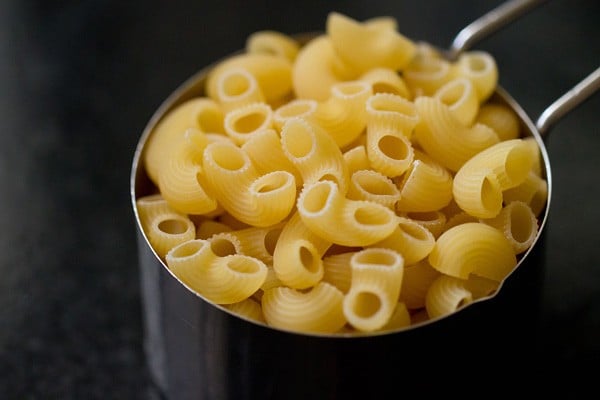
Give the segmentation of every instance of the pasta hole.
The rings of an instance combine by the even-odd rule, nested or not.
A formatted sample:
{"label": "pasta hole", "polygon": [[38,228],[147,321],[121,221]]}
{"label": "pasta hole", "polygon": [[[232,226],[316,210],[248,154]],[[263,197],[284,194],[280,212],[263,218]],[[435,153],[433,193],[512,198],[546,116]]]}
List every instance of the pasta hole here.
{"label": "pasta hole", "polygon": [[212,148],[211,154],[212,158],[217,165],[222,168],[231,171],[236,171],[241,169],[247,165],[248,161],[244,156],[244,154],[240,149],[235,146],[225,145],[219,145]]}
{"label": "pasta hole", "polygon": [[378,82],[374,84],[373,83],[372,89],[374,94],[381,93],[387,93],[396,95],[400,95],[400,93],[396,87],[390,84],[383,82]]}
{"label": "pasta hole", "polygon": [[307,101],[299,101],[284,106],[280,108],[276,111],[277,116],[285,119],[295,117],[303,116],[315,110],[317,104]]}
{"label": "pasta hole", "polygon": [[319,268],[318,262],[317,261],[318,257],[316,257],[310,249],[305,246],[299,246],[299,253],[300,261],[303,267],[310,272],[313,273],[317,272]]}
{"label": "pasta hole", "polygon": [[211,249],[214,254],[220,257],[223,257],[237,254],[237,250],[236,246],[229,238],[223,237],[213,237],[210,242]]}
{"label": "pasta hole", "polygon": [[376,207],[363,206],[356,209],[354,213],[354,217],[357,222],[362,225],[366,225],[375,226],[384,225],[390,222],[390,215],[385,211],[389,210]]}
{"label": "pasta hole", "polygon": [[161,221],[158,225],[158,229],[163,232],[168,234],[175,235],[181,234],[187,232],[189,228],[188,224],[184,221],[180,219],[168,219]]}
{"label": "pasta hole", "polygon": [[253,112],[242,116],[235,121],[233,125],[234,130],[238,133],[250,133],[255,131],[259,129],[264,123],[266,119],[266,115],[261,112]]}
{"label": "pasta hole", "polygon": [[467,57],[467,68],[474,72],[482,72],[486,70],[488,66],[488,64],[484,58],[471,55]]}
{"label": "pasta hole", "polygon": [[422,241],[427,241],[429,238],[428,231],[423,227],[417,224],[403,223],[399,224],[401,230],[407,235],[417,240]]}
{"label": "pasta hole", "polygon": [[278,229],[272,229],[267,232],[264,238],[264,246],[268,254],[273,255],[274,253],[275,248],[280,235],[281,235],[282,229],[280,228],[276,228]]}
{"label": "pasta hole", "polygon": [[387,135],[382,137],[379,141],[378,146],[380,150],[384,155],[393,160],[403,160],[407,158],[409,153],[406,143],[401,139],[395,136]]}
{"label": "pasta hole", "polygon": [[447,86],[445,90],[440,94],[439,99],[441,101],[445,104],[449,106],[453,106],[454,104],[458,103],[465,94],[467,89],[465,81],[457,81],[460,82],[451,86]]}
{"label": "pasta hole", "polygon": [[386,266],[390,267],[396,265],[398,260],[394,253],[386,251],[377,250],[373,249],[374,250],[369,250],[360,252],[355,255],[354,263],[355,262],[362,265],[371,265]]}
{"label": "pasta hole", "polygon": [[395,195],[397,190],[393,183],[385,178],[381,180],[379,176],[368,174],[354,174],[353,178],[358,186],[363,190],[368,193],[376,195]]}
{"label": "pasta hole", "polygon": [[271,173],[263,176],[253,184],[254,190],[258,193],[268,193],[279,189],[285,186],[289,181],[289,175],[285,174],[277,173]]}
{"label": "pasta hole", "polygon": [[241,95],[247,92],[250,88],[250,83],[247,77],[243,75],[238,73],[229,75],[226,79],[224,79],[222,88],[225,95],[231,97],[236,97]]}
{"label": "pasta hole", "polygon": [[312,213],[317,213],[325,209],[327,205],[332,194],[332,186],[328,184],[317,184],[310,189],[303,197],[303,207],[307,212]]}
{"label": "pasta hole", "polygon": [[526,177],[531,168],[532,162],[531,154],[525,146],[519,146],[514,148],[509,152],[505,161],[505,168],[507,176],[510,181],[521,181]]}
{"label": "pasta hole", "polygon": [[371,292],[359,292],[355,297],[353,306],[352,310],[358,317],[363,318],[369,318],[374,316],[381,308],[382,304],[380,298],[375,294]]}
{"label": "pasta hole", "polygon": [[183,258],[191,256],[199,252],[205,246],[205,242],[197,241],[190,241],[184,243],[173,250],[172,256],[176,258]]}
{"label": "pasta hole", "polygon": [[525,205],[516,203],[513,203],[510,215],[510,227],[512,236],[518,243],[525,243],[535,234],[534,227],[536,227],[535,218]]}
{"label": "pasta hole", "polygon": [[481,198],[483,206],[486,210],[495,210],[498,206],[498,201],[502,202],[501,201],[501,192],[500,194],[500,198],[498,198],[498,190],[497,185],[492,182],[490,177],[486,176],[482,182],[481,193]]}
{"label": "pasta hole", "polygon": [[377,111],[386,112],[393,112],[401,114],[412,117],[416,117],[416,111],[413,104],[407,100],[400,98],[388,96],[380,96],[372,98],[371,104],[372,108]]}
{"label": "pasta hole", "polygon": [[241,256],[231,256],[227,262],[227,267],[232,270],[240,273],[251,274],[257,273],[260,269],[259,264],[257,261],[247,257]]}

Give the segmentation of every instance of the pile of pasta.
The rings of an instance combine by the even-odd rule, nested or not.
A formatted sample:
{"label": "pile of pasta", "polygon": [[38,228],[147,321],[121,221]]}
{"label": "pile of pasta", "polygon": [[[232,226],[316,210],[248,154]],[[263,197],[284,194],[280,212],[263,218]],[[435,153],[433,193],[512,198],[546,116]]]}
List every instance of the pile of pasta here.
{"label": "pile of pasta", "polygon": [[519,255],[529,249],[538,234],[538,218],[547,201],[547,183],[543,177],[538,145],[533,138],[522,137],[518,116],[506,105],[489,100],[498,82],[498,68],[491,54],[479,51],[464,52],[456,61],[448,61],[429,45],[412,41],[399,33],[394,18],[382,17],[360,22],[338,13],[328,14],[325,32],[302,43],[280,32],[262,31],[249,35],[244,52],[218,63],[207,75],[204,94],[175,106],[159,122],[146,143],[143,155],[144,168],[158,192],[137,199],[137,211],[144,231],[155,252],[188,289],[242,317],[288,331],[347,335],[403,329],[450,314],[476,300],[491,296],[517,265]]}

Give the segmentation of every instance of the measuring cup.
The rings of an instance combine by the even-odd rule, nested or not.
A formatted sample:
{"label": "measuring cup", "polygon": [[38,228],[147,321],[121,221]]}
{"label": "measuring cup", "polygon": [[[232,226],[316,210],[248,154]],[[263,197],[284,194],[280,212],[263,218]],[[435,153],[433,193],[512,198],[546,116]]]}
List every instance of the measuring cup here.
{"label": "measuring cup", "polygon": [[[459,373],[466,377],[483,371],[482,366],[510,362],[513,373],[519,366],[525,368],[535,355],[533,337],[541,271],[543,264],[543,234],[548,215],[552,191],[551,164],[542,138],[554,123],[600,87],[600,68],[548,107],[534,124],[515,100],[499,86],[491,100],[510,106],[520,118],[524,135],[533,137],[538,143],[543,161],[544,176],[548,184],[548,198],[542,214],[536,243],[521,257],[515,270],[493,297],[472,304],[449,316],[424,322],[411,329],[351,337],[293,333],[273,328],[242,318],[186,289],[154,252],[142,229],[136,206],[136,199],[157,192],[143,168],[142,152],[155,126],[167,112],[188,99],[202,95],[210,65],[193,76],[172,93],[154,114],[143,131],[134,156],[131,174],[131,199],[137,224],[138,250],[145,329],[145,350],[149,369],[154,381],[164,396],[170,399],[298,399],[379,398],[402,395],[402,385],[411,385],[410,379],[422,380],[425,376],[434,384],[436,376],[455,375],[457,361],[468,362],[474,369]],[[461,31],[447,52],[449,58],[455,57],[474,43],[542,2],[512,0],[488,13]]]}

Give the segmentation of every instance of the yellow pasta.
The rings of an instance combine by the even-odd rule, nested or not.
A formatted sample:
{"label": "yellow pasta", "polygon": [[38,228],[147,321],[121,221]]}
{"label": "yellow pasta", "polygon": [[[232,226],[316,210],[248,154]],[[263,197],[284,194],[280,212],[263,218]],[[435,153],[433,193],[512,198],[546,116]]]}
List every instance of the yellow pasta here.
{"label": "yellow pasta", "polygon": [[175,214],[179,214],[176,210],[172,209],[160,193],[158,194],[148,195],[141,197],[136,200],[136,207],[142,227],[146,231],[153,218],[157,215],[169,213]]}
{"label": "yellow pasta", "polygon": [[425,152],[437,162],[452,171],[458,171],[463,164],[476,154],[489,147],[499,142],[499,138],[491,128],[481,124],[477,124],[467,128],[457,120],[447,106],[438,99],[426,97],[420,97],[415,100],[415,104],[420,120],[415,129],[416,139]]}
{"label": "yellow pasta", "polygon": [[407,212],[399,213],[399,215],[410,219],[429,230],[433,235],[436,239],[441,233],[447,221],[446,215],[441,211],[430,211],[428,212]]}
{"label": "yellow pasta", "polygon": [[401,286],[404,268],[404,260],[400,254],[390,249],[373,248],[360,251],[354,254],[350,261],[352,270],[352,279],[350,289],[343,299],[343,311],[346,318],[353,327],[361,331],[372,331],[382,328],[389,320],[397,304]]}
{"label": "yellow pasta", "polygon": [[157,213],[149,220],[145,232],[152,247],[159,257],[164,258],[167,253],[174,247],[182,243],[195,238],[195,226],[187,216],[180,214],[167,212],[165,213]]}
{"label": "yellow pasta", "polygon": [[247,39],[245,48],[247,53],[252,54],[266,54],[275,55],[286,59],[292,63],[295,59],[299,50],[299,45],[296,40],[285,34],[275,31],[264,30],[252,33]]}
{"label": "yellow pasta", "polygon": [[456,202],[468,215],[479,218],[493,218],[501,211],[503,198],[501,186],[491,168],[484,168],[457,175],[455,177],[453,185],[453,194]]}
{"label": "yellow pasta", "polygon": [[393,312],[388,321],[381,329],[383,331],[394,330],[398,330],[407,327],[411,325],[411,317],[409,312],[405,304],[401,302],[398,302]]}
{"label": "yellow pasta", "polygon": [[304,292],[284,287],[278,287],[266,290],[262,298],[263,313],[269,325],[282,329],[291,330],[296,332],[332,333],[341,329],[347,323],[342,310],[344,295],[334,286],[324,282],[320,282],[308,292]]}
{"label": "yellow pasta", "polygon": [[472,81],[477,93],[480,102],[486,101],[496,88],[498,80],[498,71],[496,63],[493,57],[488,53],[481,51],[471,51],[460,54],[455,66],[456,75],[467,78]]}
{"label": "yellow pasta", "polygon": [[236,146],[225,142],[216,142],[208,145],[203,154],[203,165],[210,188],[217,197],[225,210],[239,220],[250,225],[263,227],[273,225],[281,221],[288,216],[294,205],[296,198],[296,187],[293,175],[285,171],[276,171],[260,176],[253,166],[248,155]]}
{"label": "yellow pasta", "polygon": [[206,83],[206,92],[211,99],[218,99],[217,91],[217,84],[221,74],[232,68],[243,68],[256,78],[260,89],[268,103],[274,103],[288,96],[292,91],[292,63],[288,60],[282,57],[276,55],[259,53],[245,53],[231,57],[215,66],[208,75]]}
{"label": "yellow pasta", "polygon": [[264,262],[266,264],[273,264],[273,255],[275,247],[283,228],[283,222],[269,227],[252,227],[231,232],[240,242],[240,249],[241,253],[257,258]]}
{"label": "yellow pasta", "polygon": [[465,223],[476,222],[480,222],[480,218],[471,215],[463,211],[455,214],[448,218],[446,223],[443,228],[442,233],[454,227]]}
{"label": "yellow pasta", "polygon": [[158,183],[158,173],[162,168],[162,163],[171,153],[171,148],[185,133],[189,128],[194,128],[202,132],[211,132],[224,133],[223,123],[224,115],[220,106],[215,101],[201,97],[192,99],[178,105],[167,113],[156,126],[150,136],[144,149],[143,158],[145,169],[149,177],[154,183]]}
{"label": "yellow pasta", "polygon": [[440,275],[431,285],[426,296],[426,309],[430,318],[438,318],[452,313],[465,306],[473,301],[473,297],[471,293],[465,286],[465,281],[446,275]]}
{"label": "yellow pasta", "polygon": [[397,211],[402,212],[425,212],[438,210],[449,204],[452,199],[452,195],[453,179],[449,172],[442,166],[434,162],[428,162],[416,159],[403,175],[401,180],[397,183],[400,193],[400,198],[396,204]]}
{"label": "yellow pasta", "polygon": [[196,232],[195,239],[208,239],[212,236],[216,234],[232,231],[232,228],[227,225],[220,222],[208,219],[196,224]]}
{"label": "yellow pasta", "polygon": [[259,132],[272,127],[272,109],[268,104],[262,103],[252,103],[239,108],[236,108],[226,114],[224,121],[224,128],[227,135],[238,145],[242,145],[254,135]]}
{"label": "yellow pasta", "polygon": [[266,101],[256,79],[250,72],[242,68],[233,67],[224,71],[219,76],[217,82],[217,99],[221,105],[225,113],[237,108],[250,104],[259,102],[260,103]]}
{"label": "yellow pasta", "polygon": [[464,281],[465,288],[470,292],[474,300],[485,298],[491,296],[498,290],[499,286],[499,282],[489,279],[485,278],[475,275],[471,275],[468,280]]}
{"label": "yellow pasta", "polygon": [[397,131],[409,139],[412,137],[413,130],[419,120],[414,104],[410,101],[400,96],[387,93],[381,93],[370,96],[366,101],[367,123],[369,130]]}
{"label": "yellow pasta", "polygon": [[414,159],[414,149],[409,139],[403,134],[395,130],[367,129],[367,142],[366,146],[368,159],[372,168],[386,176],[391,177],[401,176],[410,166]]}
{"label": "yellow pasta", "polygon": [[159,170],[158,181],[158,186],[162,195],[171,207],[182,213],[189,214],[206,214],[216,210],[218,205],[216,199],[207,190],[202,168],[202,153],[207,144],[207,139],[203,133],[194,129],[188,129],[180,140],[171,147],[170,156],[163,161],[163,167]]}
{"label": "yellow pasta", "polygon": [[305,225],[315,234],[333,243],[349,246],[366,246],[378,242],[391,234],[397,226],[398,218],[393,211],[383,205],[370,201],[350,200],[342,195],[336,183],[327,180],[305,185],[298,198],[297,205],[298,212]]}
{"label": "yellow pasta", "polygon": [[310,120],[311,116],[315,113],[319,105],[317,101],[310,99],[294,99],[279,107],[274,111],[273,118],[274,125],[278,131],[281,131],[288,120],[298,117],[302,118],[306,120]]}
{"label": "yellow pasta", "polygon": [[324,101],[328,99],[330,95],[330,90],[333,85],[347,80],[351,80],[357,78],[356,72],[351,70],[340,58],[333,46],[330,38],[326,35],[322,35],[312,40],[303,47],[299,52],[293,66],[292,77],[293,75],[293,86],[296,97],[302,99],[312,99],[318,101]]}
{"label": "yellow pasta", "polygon": [[343,157],[349,174],[350,176],[355,172],[359,170],[366,170],[370,169],[370,166],[365,147],[364,145],[359,145],[354,147],[343,153]]}
{"label": "yellow pasta", "polygon": [[353,173],[350,179],[350,185],[347,196],[349,199],[358,200],[365,200],[375,202],[385,206],[393,210],[396,203],[400,197],[400,193],[398,189],[391,179],[375,171],[369,170],[360,170]]}
{"label": "yellow pasta", "polygon": [[191,289],[211,301],[218,304],[230,304],[240,302],[248,298],[259,289],[266,277],[267,268],[263,262],[251,257],[239,254],[231,254],[224,256],[220,256],[214,253],[210,241],[192,240],[174,247],[165,257],[167,265],[176,276]]}
{"label": "yellow pasta", "polygon": [[427,257],[434,247],[435,239],[432,233],[424,227],[416,222],[406,218],[399,217],[396,229],[387,237],[372,246],[377,247],[392,249],[400,253],[403,257],[406,265],[411,265]]}
{"label": "yellow pasta", "polygon": [[411,94],[402,77],[394,69],[377,67],[369,70],[362,74],[359,79],[370,84],[374,94],[383,93],[387,93],[400,96],[407,99],[411,98]]}
{"label": "yellow pasta", "polygon": [[247,299],[240,302],[225,305],[225,309],[226,308],[235,314],[250,320],[261,323],[266,323],[262,311],[261,305],[256,301],[250,298]]}
{"label": "yellow pasta", "polygon": [[283,151],[279,135],[272,129],[265,129],[265,130],[255,132],[241,147],[244,152],[247,153],[256,169],[260,174],[264,174],[275,171],[281,170],[286,171],[292,174],[296,182],[296,186],[301,186],[303,181],[299,171],[286,156]]}
{"label": "yellow pasta", "polygon": [[548,193],[548,186],[547,181],[542,178],[531,170],[524,182],[513,188],[505,190],[503,193],[504,202],[509,203],[515,201],[521,201],[529,205],[535,216],[539,216],[547,203]]}
{"label": "yellow pasta", "polygon": [[350,82],[337,83],[331,87],[331,95],[328,100],[319,104],[315,112],[310,116],[310,120],[318,125],[326,131],[335,141],[339,147],[343,147],[351,143],[362,133],[366,126],[367,120],[367,113],[365,109],[365,104],[367,100],[372,94],[371,86],[368,83],[360,81],[348,81]]}
{"label": "yellow pasta", "polygon": [[450,81],[453,77],[451,66],[449,62],[441,58],[424,54],[419,51],[417,56],[413,59],[403,72],[404,81],[415,98],[422,95],[433,96],[436,91],[446,83]]}
{"label": "yellow pasta", "polygon": [[425,307],[425,300],[427,292],[432,283],[440,276],[440,272],[433,268],[425,259],[419,262],[411,265],[405,266],[400,295],[400,300],[411,310],[419,309]]}
{"label": "yellow pasta", "polygon": [[483,223],[472,222],[459,225],[452,228],[443,233],[437,240],[435,245],[428,258],[431,265],[436,269],[444,274],[467,280],[470,274],[473,274],[500,282],[507,277],[516,266],[517,262],[512,246],[500,231]]}
{"label": "yellow pasta", "polygon": [[306,227],[298,213],[295,213],[285,224],[273,251],[273,267],[279,279],[285,284],[293,288],[304,289],[315,285],[323,278],[323,265],[322,258],[326,251],[331,246],[331,242],[316,235]]}
{"label": "yellow pasta", "polygon": [[323,179],[329,179],[335,181],[339,186],[343,193],[347,193],[349,176],[347,168],[341,151],[331,136],[317,126],[299,118],[294,118],[286,122],[281,133],[281,142],[284,153],[299,171],[302,176],[304,184],[310,184]]}
{"label": "yellow pasta", "polygon": [[542,162],[543,162],[541,154],[539,145],[535,137],[531,136],[522,139],[524,143],[528,146],[532,154],[534,161],[532,168],[532,172],[539,176],[542,176]]}
{"label": "yellow pasta", "polygon": [[456,78],[445,84],[437,90],[434,96],[448,106],[450,110],[459,122],[466,126],[472,125],[479,111],[479,99],[475,88],[469,79],[465,78]]}
{"label": "yellow pasta", "polygon": [[348,292],[351,284],[352,274],[350,261],[356,252],[346,252],[323,257],[323,264],[324,270],[323,281],[331,284],[335,286],[344,293]]}
{"label": "yellow pasta", "polygon": [[377,67],[382,67],[399,70],[406,66],[415,54],[416,48],[413,42],[385,24],[369,24],[361,23],[341,14],[333,12],[328,15],[326,26],[326,30],[335,50],[344,61],[360,74]]}
{"label": "yellow pasta", "polygon": [[501,141],[515,139],[519,137],[520,133],[520,123],[517,115],[512,109],[502,104],[485,103],[481,106],[475,120],[492,128],[497,134]]}
{"label": "yellow pasta", "polygon": [[525,203],[518,201],[514,201],[506,205],[495,218],[483,220],[483,222],[500,230],[508,240],[513,248],[516,254],[521,253],[531,247],[538,233],[538,228],[536,216],[530,207]]}

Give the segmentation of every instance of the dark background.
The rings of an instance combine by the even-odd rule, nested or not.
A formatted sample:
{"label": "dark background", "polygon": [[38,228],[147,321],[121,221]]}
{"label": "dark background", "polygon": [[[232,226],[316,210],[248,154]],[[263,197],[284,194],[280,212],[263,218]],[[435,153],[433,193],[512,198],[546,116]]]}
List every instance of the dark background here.
{"label": "dark background", "polygon": [[[242,47],[248,34],[256,30],[275,29],[289,34],[323,29],[327,12],[336,10],[358,19],[386,15],[397,17],[401,33],[445,48],[462,27],[501,1],[380,1],[154,1],[84,0],[80,1],[2,0],[0,14],[0,399],[42,398],[157,398],[145,367],[142,349],[143,337],[134,223],[129,194],[129,179],[134,147],[147,121],[165,97],[199,68]],[[560,121],[547,141],[554,181],[550,218],[546,228],[545,262],[539,288],[540,309],[531,317],[535,324],[536,350],[549,373],[560,377],[589,361],[600,362],[600,209],[599,205],[600,95],[595,96]],[[492,53],[498,61],[501,83],[535,120],[547,105],[600,65],[600,2],[593,0],[554,0],[476,46]]]}

